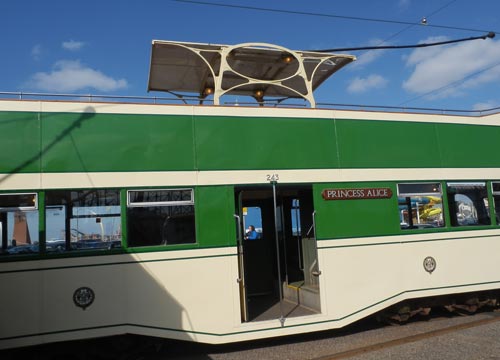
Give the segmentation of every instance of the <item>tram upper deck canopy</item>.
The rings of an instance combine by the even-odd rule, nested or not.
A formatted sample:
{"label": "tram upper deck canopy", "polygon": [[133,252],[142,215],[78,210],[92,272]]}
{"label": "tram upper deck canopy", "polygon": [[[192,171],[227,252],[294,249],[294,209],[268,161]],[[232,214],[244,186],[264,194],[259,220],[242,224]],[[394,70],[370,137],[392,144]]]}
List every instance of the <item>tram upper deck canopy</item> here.
{"label": "tram upper deck canopy", "polygon": [[179,95],[183,94],[194,96],[204,99],[208,96],[213,96],[213,103],[218,105],[222,95],[239,95],[250,96],[262,104],[265,98],[302,98],[310,102],[311,107],[315,107],[313,91],[334,73],[349,63],[355,60],[355,56],[303,51],[295,51],[279,46],[263,43],[248,43],[231,46],[223,45],[176,42],[153,40],[152,45],[148,91],[165,91]]}

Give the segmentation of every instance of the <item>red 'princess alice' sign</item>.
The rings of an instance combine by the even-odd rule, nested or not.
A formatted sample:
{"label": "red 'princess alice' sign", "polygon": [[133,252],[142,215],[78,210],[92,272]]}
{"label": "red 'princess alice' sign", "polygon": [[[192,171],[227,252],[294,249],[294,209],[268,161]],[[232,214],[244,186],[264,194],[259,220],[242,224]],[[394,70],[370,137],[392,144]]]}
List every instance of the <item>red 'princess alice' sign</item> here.
{"label": "red 'princess alice' sign", "polygon": [[383,199],[392,197],[392,190],[389,188],[358,188],[356,189],[325,189],[322,193],[322,197],[326,200],[343,200],[366,199]]}

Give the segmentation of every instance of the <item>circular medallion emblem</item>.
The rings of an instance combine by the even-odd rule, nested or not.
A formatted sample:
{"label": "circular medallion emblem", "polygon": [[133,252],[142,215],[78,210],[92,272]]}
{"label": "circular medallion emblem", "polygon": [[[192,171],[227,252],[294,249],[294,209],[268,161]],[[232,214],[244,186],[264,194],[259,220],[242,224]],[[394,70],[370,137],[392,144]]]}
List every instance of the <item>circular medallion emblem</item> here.
{"label": "circular medallion emblem", "polygon": [[86,308],[92,304],[95,298],[95,294],[93,290],[91,288],[87,287],[81,287],[77,289],[76,289],[73,295],[73,300],[76,306],[80,307],[85,310]]}
{"label": "circular medallion emblem", "polygon": [[436,266],[436,262],[434,258],[430,256],[429,256],[424,259],[423,264],[424,269],[429,273],[431,273],[435,270]]}

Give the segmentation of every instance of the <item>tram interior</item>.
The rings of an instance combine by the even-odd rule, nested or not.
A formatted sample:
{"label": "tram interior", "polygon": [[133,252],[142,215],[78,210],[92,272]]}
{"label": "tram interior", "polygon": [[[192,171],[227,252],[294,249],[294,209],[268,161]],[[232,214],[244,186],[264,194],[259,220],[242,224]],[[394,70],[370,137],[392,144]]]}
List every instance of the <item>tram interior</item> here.
{"label": "tram interior", "polygon": [[275,187],[267,186],[236,189],[236,199],[242,215],[242,231],[253,225],[259,234],[256,240],[241,238],[242,260],[240,270],[243,274],[244,280],[242,295],[244,301],[242,315],[243,321],[258,321],[315,314],[320,312],[316,252],[313,222],[313,204],[311,187]]}

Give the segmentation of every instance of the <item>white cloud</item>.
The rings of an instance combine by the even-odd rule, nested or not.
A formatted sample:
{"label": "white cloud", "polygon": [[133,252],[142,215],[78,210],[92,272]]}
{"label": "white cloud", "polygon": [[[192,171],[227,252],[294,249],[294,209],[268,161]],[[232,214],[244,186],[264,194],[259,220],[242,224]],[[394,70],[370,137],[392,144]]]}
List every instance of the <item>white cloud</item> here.
{"label": "white cloud", "polygon": [[[447,97],[461,95],[465,93],[467,89],[475,88],[486,83],[496,82],[500,80],[500,68],[499,64],[500,54],[500,43],[492,40],[477,40],[453,45],[416,49],[406,59],[406,64],[414,68],[412,74],[403,84],[403,89],[416,94],[425,94],[443,88],[443,91],[439,91],[434,97]],[[443,41],[444,38],[429,38],[425,42]]]}
{"label": "white cloud", "polygon": [[98,71],[81,64],[79,61],[63,60],[56,62],[51,72],[39,72],[34,74],[27,85],[38,90],[58,92],[73,92],[85,89],[93,89],[106,92],[126,88],[128,85],[126,79],[120,79],[116,80]]}
{"label": "white cloud", "polygon": [[[386,50],[369,50],[356,57],[358,59],[350,65],[348,69],[360,69],[371,63],[375,61],[380,57],[381,57]],[[373,39],[369,41],[368,46],[386,46],[390,44],[380,39]]]}
{"label": "white cloud", "polygon": [[403,9],[407,9],[410,5],[410,0],[399,0],[398,5],[399,8]]}
{"label": "white cloud", "polygon": [[62,47],[67,50],[72,51],[78,51],[86,44],[83,42],[71,40],[70,41],[66,41],[62,43]]}
{"label": "white cloud", "polygon": [[[414,49],[409,56],[405,56],[406,61],[406,65],[416,65],[428,59],[436,56],[446,48],[441,46],[435,46],[431,47],[427,47]],[[430,37],[424,40],[419,42],[419,44],[430,43],[443,42],[449,40],[449,38],[442,36],[436,36],[434,37]]]}
{"label": "white cloud", "polygon": [[35,60],[39,60],[42,53],[42,46],[40,44],[36,44],[31,50],[31,55]]}
{"label": "white cloud", "polygon": [[373,62],[381,56],[384,51],[385,50],[370,50],[360,55],[354,63],[353,62],[350,68],[356,69],[357,68],[362,68],[368,64],[372,63]]}
{"label": "white cloud", "polygon": [[349,85],[347,89],[348,93],[363,93],[373,89],[377,89],[384,88],[388,82],[388,80],[377,74],[371,74],[365,78],[357,77],[352,80]]}
{"label": "white cloud", "polygon": [[473,106],[473,110],[475,110],[482,111],[491,109],[496,108],[500,106],[500,103],[497,101],[491,100],[483,102],[474,104]]}

